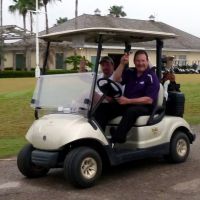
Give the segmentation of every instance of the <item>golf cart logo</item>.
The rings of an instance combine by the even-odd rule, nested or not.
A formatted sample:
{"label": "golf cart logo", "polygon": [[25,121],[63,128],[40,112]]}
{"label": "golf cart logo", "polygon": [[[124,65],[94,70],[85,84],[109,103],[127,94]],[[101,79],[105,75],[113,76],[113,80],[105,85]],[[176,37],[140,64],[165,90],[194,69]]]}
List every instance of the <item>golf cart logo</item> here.
{"label": "golf cart logo", "polygon": [[159,130],[158,127],[154,127],[153,129],[152,127],[152,132],[154,135],[158,135],[159,134]]}
{"label": "golf cart logo", "polygon": [[45,134],[43,137],[43,141],[46,141],[47,138]]}

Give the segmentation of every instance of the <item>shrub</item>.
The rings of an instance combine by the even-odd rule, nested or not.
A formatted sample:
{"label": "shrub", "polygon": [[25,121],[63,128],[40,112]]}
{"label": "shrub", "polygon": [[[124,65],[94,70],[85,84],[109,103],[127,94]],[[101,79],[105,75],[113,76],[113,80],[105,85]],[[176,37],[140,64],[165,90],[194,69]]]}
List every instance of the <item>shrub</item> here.
{"label": "shrub", "polygon": [[[18,71],[7,70],[3,71],[0,71],[0,78],[16,78],[31,77],[35,77],[35,72],[34,70],[28,71]],[[48,72],[47,70],[47,74],[58,74],[73,73],[77,73],[77,70],[49,70]]]}
{"label": "shrub", "polygon": [[82,61],[86,62],[85,63],[85,67],[89,66],[87,67],[92,68],[93,66],[93,65],[90,61],[85,58],[85,56],[76,55],[76,56],[74,55],[72,56],[70,56],[66,58],[64,62],[68,64],[69,64],[73,65],[73,69],[71,69],[75,71],[79,70],[79,67],[81,66],[78,66],[81,62]]}
{"label": "shrub", "polygon": [[15,70],[11,67],[7,67],[9,68],[4,68],[5,71],[10,71]]}
{"label": "shrub", "polygon": [[17,77],[15,78],[20,77],[34,77],[35,75],[35,73],[30,71],[3,71],[1,72],[0,73],[0,78],[13,78]]}

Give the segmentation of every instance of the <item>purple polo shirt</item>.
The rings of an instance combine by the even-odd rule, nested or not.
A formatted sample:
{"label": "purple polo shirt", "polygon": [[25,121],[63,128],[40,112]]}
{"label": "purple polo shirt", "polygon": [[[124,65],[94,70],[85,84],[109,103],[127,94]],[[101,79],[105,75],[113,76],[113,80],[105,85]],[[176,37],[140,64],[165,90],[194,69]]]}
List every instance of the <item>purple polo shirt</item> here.
{"label": "purple polo shirt", "polygon": [[153,100],[153,104],[155,105],[157,99],[160,86],[159,81],[155,73],[152,69],[148,68],[140,77],[137,77],[137,70],[135,69],[128,69],[123,72],[122,77],[122,84],[125,84],[125,87],[124,96],[128,98],[137,98],[146,96],[152,98]]}

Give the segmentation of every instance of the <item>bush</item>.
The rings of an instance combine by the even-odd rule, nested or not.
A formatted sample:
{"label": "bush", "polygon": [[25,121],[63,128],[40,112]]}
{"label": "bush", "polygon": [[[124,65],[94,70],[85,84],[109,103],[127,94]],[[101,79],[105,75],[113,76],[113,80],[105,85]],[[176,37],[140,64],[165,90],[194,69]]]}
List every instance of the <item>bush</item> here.
{"label": "bush", "polygon": [[47,71],[47,74],[51,75],[52,74],[61,74],[72,73],[76,73],[79,71],[75,70],[51,70]]}
{"label": "bush", "polygon": [[85,64],[83,65],[86,67],[92,68],[93,66],[93,65],[90,61],[85,58],[85,56],[76,55],[76,56],[74,55],[72,56],[70,56],[66,58],[64,62],[68,64],[70,64],[74,67],[73,68],[72,70],[76,71],[79,70],[80,66],[77,65],[80,65],[81,61],[84,61]]}
{"label": "bush", "polygon": [[7,67],[9,68],[4,68],[5,71],[10,71],[15,70],[11,67]]}
{"label": "bush", "polygon": [[34,77],[35,75],[35,73],[30,71],[3,71],[1,72],[0,73],[0,78],[16,78],[21,77],[19,78],[26,77]]}
{"label": "bush", "polygon": [[[0,71],[0,78],[18,78],[31,77],[35,77],[35,71],[16,71],[7,70],[3,71]],[[45,74],[60,74],[71,73],[75,73],[78,71],[74,70],[50,70]]]}

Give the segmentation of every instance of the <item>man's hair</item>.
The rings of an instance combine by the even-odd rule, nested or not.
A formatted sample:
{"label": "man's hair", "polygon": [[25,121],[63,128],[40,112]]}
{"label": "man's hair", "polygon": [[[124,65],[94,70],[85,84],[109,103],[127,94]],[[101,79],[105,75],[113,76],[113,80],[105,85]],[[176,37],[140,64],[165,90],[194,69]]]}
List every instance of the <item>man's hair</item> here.
{"label": "man's hair", "polygon": [[138,50],[137,52],[136,50],[134,57],[134,62],[137,56],[142,54],[146,56],[147,62],[149,60],[147,52],[144,50]]}
{"label": "man's hair", "polygon": [[114,64],[114,62],[112,58],[108,56],[103,56],[105,57],[102,57],[99,63],[100,64],[102,64],[104,62],[110,62],[113,66]]}

